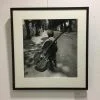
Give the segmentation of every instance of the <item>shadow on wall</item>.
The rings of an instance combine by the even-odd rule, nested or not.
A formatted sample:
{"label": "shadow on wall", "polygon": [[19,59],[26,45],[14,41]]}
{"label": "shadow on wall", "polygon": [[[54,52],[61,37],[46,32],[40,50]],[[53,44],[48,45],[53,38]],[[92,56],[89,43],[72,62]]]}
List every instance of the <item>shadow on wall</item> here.
{"label": "shadow on wall", "polygon": [[9,68],[8,72],[9,70],[9,82],[10,86],[9,87],[10,97],[13,99],[18,99],[16,98],[25,99],[23,98],[28,99],[33,99],[31,100],[36,99],[47,99],[45,98],[55,99],[55,100],[59,98],[59,100],[61,99],[62,100],[62,99],[69,100],[87,100],[87,91],[83,90],[84,91],[80,90],[82,91],[76,90],[58,90],[60,91],[56,90],[12,90],[13,86],[12,85],[12,57],[11,42],[11,27],[10,20],[9,18],[5,24],[6,36],[7,47],[5,48],[7,48],[8,56],[9,63],[8,64]]}

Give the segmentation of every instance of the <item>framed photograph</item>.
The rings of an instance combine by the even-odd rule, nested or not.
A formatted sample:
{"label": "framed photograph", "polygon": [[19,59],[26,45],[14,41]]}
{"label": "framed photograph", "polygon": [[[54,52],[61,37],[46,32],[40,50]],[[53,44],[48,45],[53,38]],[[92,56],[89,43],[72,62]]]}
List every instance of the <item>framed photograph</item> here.
{"label": "framed photograph", "polygon": [[41,89],[57,89],[62,90],[60,89],[87,90],[88,88],[88,34],[89,8],[87,7],[68,7],[66,8],[12,8],[10,9],[11,17],[11,22],[12,44],[12,55],[13,83],[13,90],[22,90]]}

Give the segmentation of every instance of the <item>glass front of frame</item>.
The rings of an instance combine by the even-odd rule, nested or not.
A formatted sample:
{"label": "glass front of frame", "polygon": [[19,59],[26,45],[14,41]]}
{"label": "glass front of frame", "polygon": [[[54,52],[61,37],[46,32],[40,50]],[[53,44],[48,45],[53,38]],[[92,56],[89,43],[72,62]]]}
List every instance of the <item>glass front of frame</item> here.
{"label": "glass front of frame", "polygon": [[86,64],[87,58],[86,56],[87,52],[87,40],[88,30],[87,32],[88,24],[88,15],[87,17],[88,8],[84,7],[85,8],[56,8],[58,9],[52,8],[31,8],[24,9],[18,8],[12,8],[11,11],[12,24],[13,44],[13,51],[14,49],[13,56],[13,62],[15,62],[13,68],[13,75],[14,89],[67,89],[87,89],[87,68]]}

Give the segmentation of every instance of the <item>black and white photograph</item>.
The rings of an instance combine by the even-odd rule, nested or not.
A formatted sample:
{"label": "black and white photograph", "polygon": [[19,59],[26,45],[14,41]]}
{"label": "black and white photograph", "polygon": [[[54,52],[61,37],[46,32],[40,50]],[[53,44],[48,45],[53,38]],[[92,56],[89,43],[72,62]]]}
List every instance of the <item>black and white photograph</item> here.
{"label": "black and white photograph", "polygon": [[40,20],[26,19],[28,20],[23,20],[23,42],[24,48],[23,46],[24,56],[24,77],[77,77],[77,21],[79,20],[75,19],[46,19]]}
{"label": "black and white photograph", "polygon": [[88,20],[89,8],[87,7],[63,7],[58,8],[55,7],[51,8],[11,8],[10,11],[11,15],[11,19],[12,51],[12,74],[13,90],[21,90],[40,89],[70,89],[87,90],[88,88]]}

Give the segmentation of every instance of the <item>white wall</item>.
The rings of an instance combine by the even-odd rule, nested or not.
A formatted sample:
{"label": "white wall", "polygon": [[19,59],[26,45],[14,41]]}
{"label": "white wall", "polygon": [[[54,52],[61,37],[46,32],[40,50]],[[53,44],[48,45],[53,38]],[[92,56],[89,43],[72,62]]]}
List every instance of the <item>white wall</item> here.
{"label": "white wall", "polygon": [[[0,100],[100,100],[100,77],[100,36],[99,30],[100,28],[100,19],[99,21],[100,15],[100,0],[47,0],[49,1],[45,0],[0,0]],[[11,43],[10,20],[10,15],[9,8],[12,7],[48,7],[46,6],[51,7],[59,6],[62,7],[83,6],[88,6],[90,7],[90,11],[89,34],[89,90],[87,91],[64,91],[66,90],[60,91],[42,91],[44,90],[39,91],[33,90],[35,91],[12,91],[11,86],[12,85],[11,78],[12,63],[11,60]]]}

